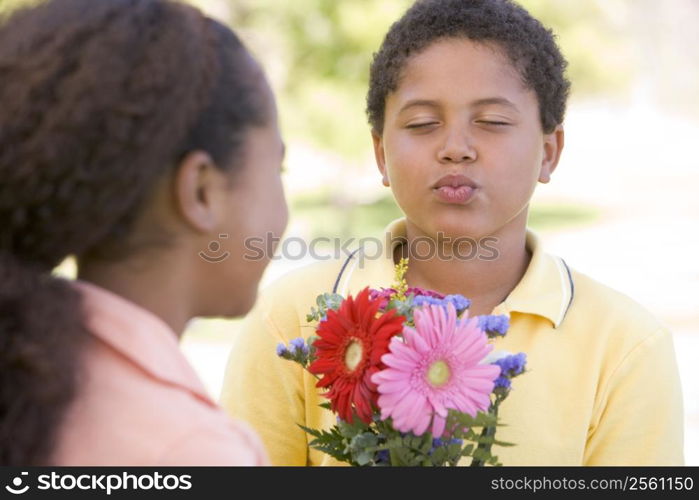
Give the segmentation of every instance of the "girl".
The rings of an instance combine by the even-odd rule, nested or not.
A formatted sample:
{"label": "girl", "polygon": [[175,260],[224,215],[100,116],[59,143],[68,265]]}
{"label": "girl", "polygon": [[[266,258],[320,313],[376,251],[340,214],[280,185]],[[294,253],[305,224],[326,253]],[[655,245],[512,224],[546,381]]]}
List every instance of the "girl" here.
{"label": "girl", "polygon": [[[38,7],[16,13],[0,26],[0,453],[2,465],[249,465],[266,463],[267,457],[257,437],[243,424],[230,421],[205,392],[202,384],[179,350],[178,341],[190,317],[207,315],[240,316],[251,308],[266,260],[243,263],[244,237],[283,232],[288,217],[279,175],[283,152],[273,96],[259,65],[230,30],[188,6],[164,0],[51,0]],[[70,254],[78,259],[78,282],[52,277],[51,270]]]}
{"label": "girl", "polygon": [[[448,294],[462,294],[472,300],[470,314],[509,314],[511,325],[506,337],[495,340],[495,349],[526,353],[528,372],[517,380],[513,391],[500,408],[500,418],[507,426],[498,431],[498,438],[517,446],[493,449],[504,465],[659,465],[682,463],[682,401],[671,335],[648,312],[628,298],[575,271],[561,259],[545,253],[538,237],[526,228],[529,203],[537,182],[548,182],[557,165],[564,143],[563,121],[569,85],[564,75],[565,63],[551,33],[511,0],[420,0],[390,29],[372,64],[367,102],[377,165],[385,186],[389,186],[406,217],[388,226],[389,244],[382,258],[372,259],[360,249],[342,262],[322,262],[285,277],[267,292],[249,319],[231,355],[222,400],[230,413],[253,421],[267,445],[275,465],[336,464],[329,456],[308,448],[308,438],[296,423],[318,429],[334,425],[335,416],[318,406],[323,400],[313,378],[294,363],[275,359],[275,344],[313,333],[304,318],[319,293],[335,290],[346,296],[369,286],[376,288],[391,286],[394,265],[402,257],[409,257],[407,284]],[[360,368],[361,360],[345,366],[349,373]]]}

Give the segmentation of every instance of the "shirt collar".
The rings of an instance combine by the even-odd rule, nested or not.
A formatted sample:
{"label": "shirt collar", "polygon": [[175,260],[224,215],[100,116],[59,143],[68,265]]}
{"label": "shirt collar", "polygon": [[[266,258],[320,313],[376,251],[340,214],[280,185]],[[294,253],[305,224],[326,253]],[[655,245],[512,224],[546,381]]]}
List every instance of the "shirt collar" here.
{"label": "shirt collar", "polygon": [[74,281],[75,285],[81,293],[87,329],[96,337],[136,365],[149,376],[164,384],[176,386],[188,391],[207,404],[214,405],[197,374],[182,353],[176,334],[163,320],[145,309],[105,289],[84,281]]}
{"label": "shirt collar", "polygon": [[533,255],[524,276],[501,305],[508,312],[514,312],[537,315],[549,319],[553,325],[557,329],[563,321],[573,300],[574,292],[574,286],[571,273],[566,263],[561,258],[547,254],[543,251],[540,239],[533,231],[527,229],[526,245]]}
{"label": "shirt collar", "polygon": [[[564,319],[574,295],[574,287],[571,273],[563,259],[544,253],[539,237],[531,230],[527,230],[526,239],[526,246],[533,256],[523,277],[504,301],[494,309],[494,314],[509,314],[513,312],[536,315],[548,319],[553,325],[557,329]],[[393,283],[394,274],[393,250],[406,235],[405,219],[401,218],[388,225],[385,231],[386,235],[383,253],[377,258],[371,258],[360,249],[349,260],[339,281],[338,292],[343,295],[356,292],[367,286],[378,287],[388,287]]]}

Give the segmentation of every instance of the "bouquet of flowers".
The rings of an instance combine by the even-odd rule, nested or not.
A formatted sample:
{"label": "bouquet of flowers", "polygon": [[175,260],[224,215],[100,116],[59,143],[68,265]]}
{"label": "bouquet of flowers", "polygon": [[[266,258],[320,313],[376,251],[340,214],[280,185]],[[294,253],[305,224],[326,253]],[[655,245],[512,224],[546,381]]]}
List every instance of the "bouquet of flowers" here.
{"label": "bouquet of flowers", "polygon": [[336,414],[338,422],[329,429],[302,428],[314,438],[309,445],[343,462],[358,466],[454,466],[468,456],[472,466],[501,465],[491,451],[493,445],[513,446],[495,439],[498,422],[498,407],[511,391],[511,379],[525,372],[526,354],[493,353],[487,339],[505,335],[509,325],[508,316],[481,316],[470,318],[468,312],[470,301],[461,295],[444,295],[431,291],[408,287],[404,279],[408,261],[402,260],[396,267],[396,283],[393,288],[377,290],[365,288],[354,297],[327,293],[319,296],[307,319],[317,324],[314,337],[293,339],[289,345],[279,344],[277,354],[281,357],[299,363],[319,379],[317,384],[328,401],[320,405]]}

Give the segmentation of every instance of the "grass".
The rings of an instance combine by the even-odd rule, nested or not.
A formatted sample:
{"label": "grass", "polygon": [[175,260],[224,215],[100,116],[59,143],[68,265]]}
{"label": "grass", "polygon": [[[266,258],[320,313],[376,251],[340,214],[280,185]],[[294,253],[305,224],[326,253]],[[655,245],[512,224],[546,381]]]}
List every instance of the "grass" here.
{"label": "grass", "polygon": [[573,227],[590,224],[598,220],[602,214],[597,208],[587,205],[557,203],[559,204],[540,204],[532,206],[529,216],[528,225],[533,229],[540,232],[574,228]]}

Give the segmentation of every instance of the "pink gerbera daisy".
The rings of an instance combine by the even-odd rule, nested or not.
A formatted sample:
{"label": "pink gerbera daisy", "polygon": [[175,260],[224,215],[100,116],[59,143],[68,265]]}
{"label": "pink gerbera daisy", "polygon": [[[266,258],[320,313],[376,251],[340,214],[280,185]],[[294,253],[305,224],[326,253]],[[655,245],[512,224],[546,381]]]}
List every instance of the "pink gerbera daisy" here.
{"label": "pink gerbera daisy", "polygon": [[448,409],[454,409],[473,416],[480,410],[484,411],[488,409],[495,379],[500,375],[500,368],[496,365],[479,364],[492,349],[484,332],[480,330],[476,319],[457,319],[456,310],[452,304],[445,306],[430,305],[415,310],[414,315],[415,328],[404,327],[403,338],[393,337],[389,345],[389,353],[381,357],[387,368],[373,375],[371,380],[377,384],[379,395],[378,402],[382,420],[392,416],[394,428],[402,432],[412,431],[416,435],[423,434],[431,424],[432,436],[441,437],[444,433]]}

